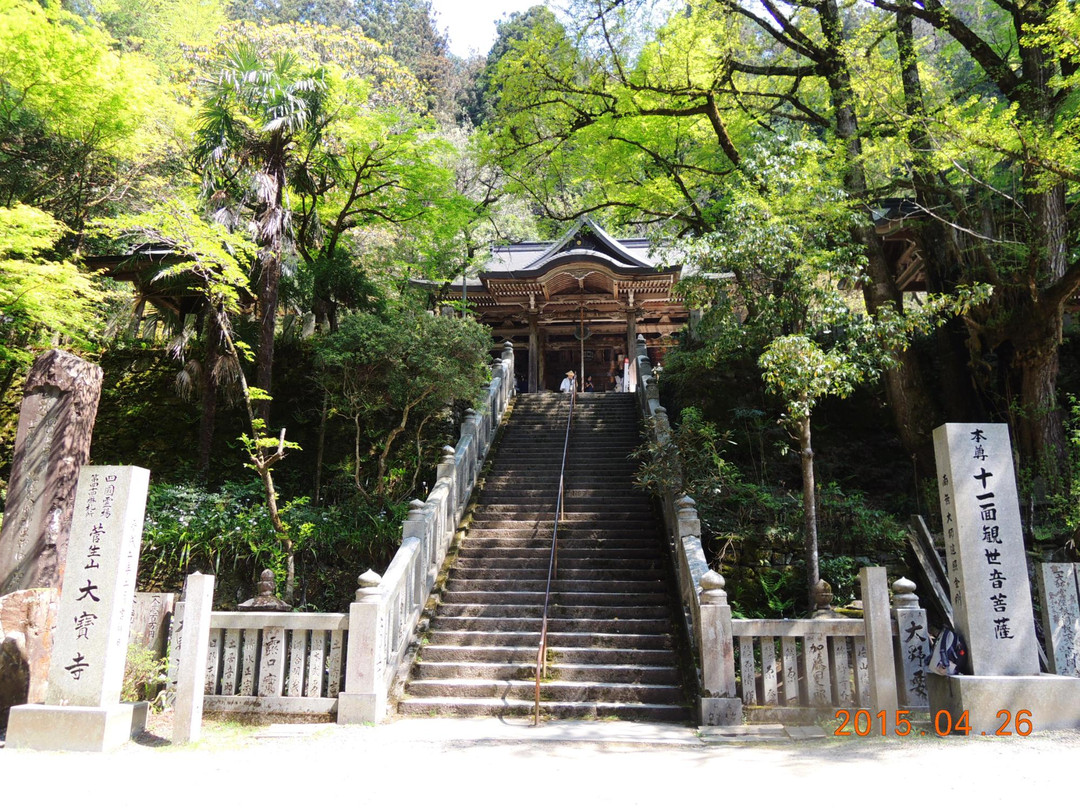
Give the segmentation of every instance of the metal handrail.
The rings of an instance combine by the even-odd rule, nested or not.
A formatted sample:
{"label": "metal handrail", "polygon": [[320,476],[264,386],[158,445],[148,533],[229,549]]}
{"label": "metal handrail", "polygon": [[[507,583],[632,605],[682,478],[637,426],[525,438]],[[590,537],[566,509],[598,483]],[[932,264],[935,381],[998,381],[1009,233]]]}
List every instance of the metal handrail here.
{"label": "metal handrail", "polygon": [[536,664],[534,726],[539,726],[540,714],[540,696],[541,678],[547,677],[547,639],[548,615],[552,583],[557,572],[557,543],[560,517],[563,516],[566,462],[577,391],[576,382],[571,390],[570,405],[566,427],[554,521],[546,589],[545,594],[539,645]]}

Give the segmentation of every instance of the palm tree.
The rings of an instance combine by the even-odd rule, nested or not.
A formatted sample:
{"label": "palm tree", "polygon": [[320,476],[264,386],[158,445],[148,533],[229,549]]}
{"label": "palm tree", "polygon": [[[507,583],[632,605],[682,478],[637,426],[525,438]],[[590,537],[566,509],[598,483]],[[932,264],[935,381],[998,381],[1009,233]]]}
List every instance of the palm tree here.
{"label": "palm tree", "polygon": [[[265,54],[250,43],[241,43],[227,50],[204,81],[193,154],[215,219],[239,227],[246,218],[259,249],[255,270],[260,335],[256,361],[256,386],[270,393],[278,292],[284,258],[290,250],[290,213],[284,204],[284,191],[292,170],[300,162],[293,156],[308,151],[305,147],[317,141],[325,121],[324,110],[328,95],[325,69],[304,67],[291,52]],[[269,400],[260,401],[258,411],[265,424],[269,419]]]}

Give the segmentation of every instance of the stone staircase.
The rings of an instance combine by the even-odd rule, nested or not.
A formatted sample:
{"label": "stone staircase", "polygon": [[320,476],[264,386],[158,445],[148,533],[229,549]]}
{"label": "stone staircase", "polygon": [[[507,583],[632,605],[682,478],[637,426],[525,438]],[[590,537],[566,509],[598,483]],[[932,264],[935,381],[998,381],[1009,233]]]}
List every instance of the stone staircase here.
{"label": "stone staircase", "polygon": [[[691,717],[681,682],[669,569],[661,542],[661,531],[647,496],[631,486],[635,464],[627,457],[640,440],[633,394],[604,393],[579,395],[567,466],[565,518],[560,522],[559,567],[549,612],[548,678],[541,683],[541,712],[559,718],[613,718],[656,721],[687,721]],[[559,472],[569,396],[549,393],[519,395],[477,499],[472,520],[449,574],[444,592],[398,706],[399,713],[411,715],[524,715],[533,712],[535,670]]]}

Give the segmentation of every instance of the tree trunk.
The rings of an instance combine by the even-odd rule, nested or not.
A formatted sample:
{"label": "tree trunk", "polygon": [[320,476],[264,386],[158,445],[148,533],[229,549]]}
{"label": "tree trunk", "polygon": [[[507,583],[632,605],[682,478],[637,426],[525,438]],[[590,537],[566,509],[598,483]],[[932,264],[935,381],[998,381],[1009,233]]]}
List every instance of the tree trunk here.
{"label": "tree trunk", "polygon": [[[288,214],[283,203],[286,178],[285,165],[285,143],[276,138],[269,148],[267,163],[257,179],[260,207],[257,221],[259,253],[260,279],[258,296],[260,332],[257,360],[256,385],[268,395],[272,395],[272,374],[276,321],[281,273],[288,225]],[[256,408],[259,417],[268,425],[270,421],[270,400],[260,400]]]}
{"label": "tree trunk", "polygon": [[810,417],[800,419],[798,423],[803,491],[804,525],[804,555],[806,570],[806,582],[810,608],[814,609],[815,597],[815,588],[820,577],[818,551],[818,540],[816,502],[816,491],[814,473],[814,455],[811,443],[811,426]]}
{"label": "tree trunk", "polygon": [[220,351],[221,333],[218,318],[212,314],[208,319],[207,328],[206,347],[203,368],[202,404],[200,420],[198,457],[200,477],[205,485],[208,481],[211,452],[216,422],[217,396],[218,391],[217,376],[217,367],[221,357]]}
{"label": "tree trunk", "polygon": [[[925,211],[936,211],[945,209],[943,196],[937,188],[944,181],[935,172],[928,159],[934,148],[925,125],[925,105],[914,35],[913,16],[909,11],[898,11],[896,37],[907,120],[908,141],[911,149],[913,186],[917,203]],[[936,356],[941,365],[939,380],[943,400],[945,421],[977,421],[984,416],[976,396],[966,344],[966,328],[962,318],[956,317],[935,331]],[[923,259],[928,291],[937,294],[953,294],[958,286],[962,266],[959,251],[954,249],[945,223],[935,216],[923,217],[916,229]]]}
{"label": "tree trunk", "polygon": [[[848,164],[844,179],[845,189],[853,200],[867,202],[867,184],[862,163],[862,146],[850,76],[844,56],[844,28],[836,0],[826,0],[816,6],[825,38],[823,63],[833,105],[836,133],[846,146]],[[939,420],[928,391],[921,362],[912,350],[899,353],[897,366],[884,373],[885,386],[895,425],[905,449],[913,459],[920,474],[931,474],[933,470],[932,430]],[[869,280],[863,287],[864,300],[871,317],[883,306],[891,306],[902,312],[903,301],[873,225],[868,223],[853,228],[852,236],[865,250]]]}
{"label": "tree trunk", "polygon": [[325,445],[325,439],[329,410],[329,393],[324,392],[320,416],[320,421],[317,442],[316,462],[313,499],[314,505],[319,505],[321,501],[321,493],[322,473]]}
{"label": "tree trunk", "polygon": [[1023,464],[1042,476],[1053,486],[1064,469],[1066,443],[1064,425],[1057,402],[1057,385],[1062,325],[1062,315],[1060,308],[1055,312],[1033,314],[1027,318],[1027,324],[1013,329],[1024,338],[1013,340],[1012,367],[1020,378],[1019,405],[1016,421],[1016,439]]}
{"label": "tree trunk", "polygon": [[[263,484],[266,497],[266,505],[273,527],[286,554],[287,569],[284,600],[291,602],[295,585],[295,564],[293,543],[280,516],[277,504],[276,491],[271,472],[271,465],[283,456],[284,434],[283,430],[278,452],[268,457],[258,445],[259,438],[264,434],[264,430],[257,427],[255,413],[246,378],[241,368],[238,377],[251,431],[251,446],[247,453]],[[222,312],[215,311],[214,316],[218,321],[226,351],[235,361],[240,362],[235,345],[232,340],[231,332]]]}

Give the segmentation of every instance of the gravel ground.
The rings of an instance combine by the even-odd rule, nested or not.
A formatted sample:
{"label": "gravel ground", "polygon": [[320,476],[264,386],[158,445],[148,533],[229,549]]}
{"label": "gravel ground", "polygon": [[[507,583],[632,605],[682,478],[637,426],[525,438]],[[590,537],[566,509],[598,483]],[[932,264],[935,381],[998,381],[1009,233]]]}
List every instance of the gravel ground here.
{"label": "gravel ground", "polygon": [[179,748],[170,745],[168,718],[157,717],[140,740],[108,754],[41,752],[0,748],[0,806],[18,805],[23,799],[35,806],[84,808],[187,804],[238,808],[285,805],[367,805],[373,800],[406,803],[421,799],[451,806],[666,805],[675,797],[718,808],[731,798],[758,800],[796,799],[808,805],[912,801],[918,805],[1013,805],[1055,795],[1075,801],[1080,732],[1037,732],[1026,738],[863,738],[715,743],[690,728],[615,722],[551,722],[536,730],[516,719],[408,719],[377,726],[279,725],[260,727],[207,719],[200,742]]}

